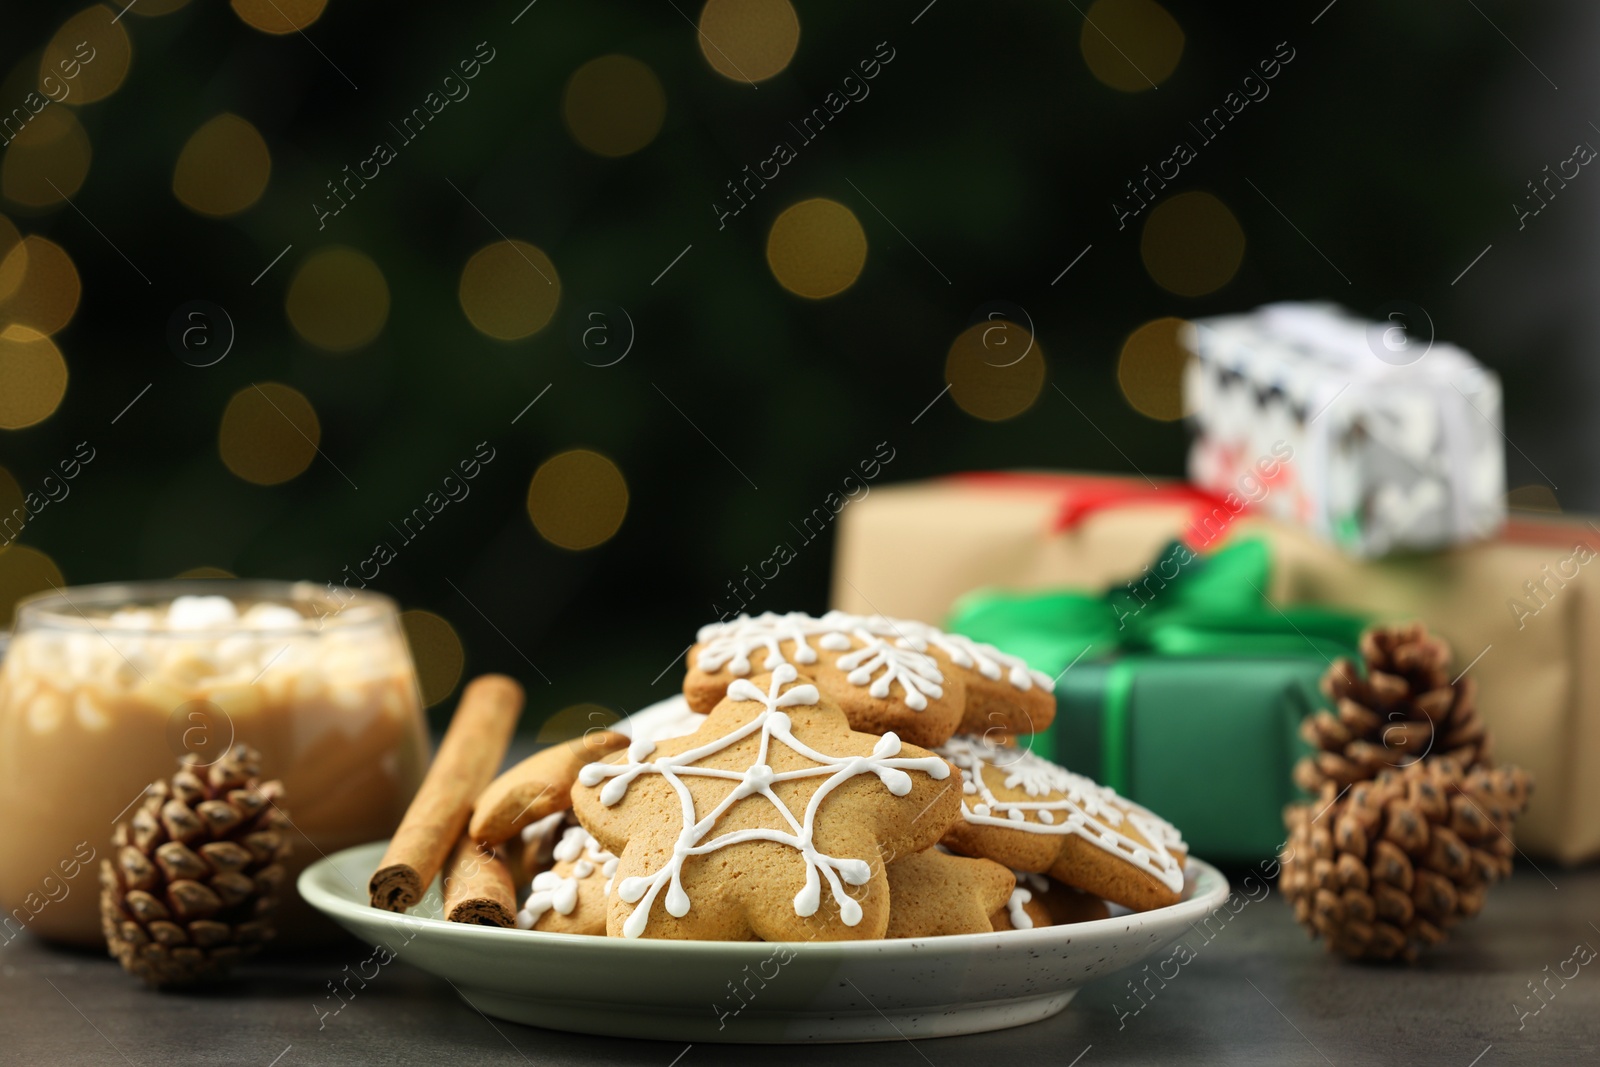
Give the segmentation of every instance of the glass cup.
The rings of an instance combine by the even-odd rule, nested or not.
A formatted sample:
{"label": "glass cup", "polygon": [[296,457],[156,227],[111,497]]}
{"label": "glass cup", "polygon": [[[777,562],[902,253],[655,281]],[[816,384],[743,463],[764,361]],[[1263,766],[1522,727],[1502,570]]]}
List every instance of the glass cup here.
{"label": "glass cup", "polygon": [[75,588],[28,598],[18,606],[14,635],[0,668],[0,945],[25,929],[48,940],[89,945],[103,943],[98,913],[98,861],[110,855],[113,824],[128,818],[146,784],[171,776],[186,753],[209,765],[238,742],[260,750],[263,777],[282,780],[293,848],[277,919],[281,942],[312,943],[334,932],[300,901],[292,886],[300,870],[326,853],[391,835],[420,782],[428,759],[426,726],[413,666],[393,602],[380,595],[282,581],[178,580]]}

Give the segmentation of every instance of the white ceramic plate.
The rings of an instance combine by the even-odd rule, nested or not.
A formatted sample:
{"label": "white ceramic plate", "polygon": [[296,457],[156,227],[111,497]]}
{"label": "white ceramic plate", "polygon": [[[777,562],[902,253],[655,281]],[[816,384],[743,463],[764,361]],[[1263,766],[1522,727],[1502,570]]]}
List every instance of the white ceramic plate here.
{"label": "white ceramic plate", "polygon": [[608,938],[455,924],[440,920],[437,887],[408,915],[371,908],[365,887],[387,843],[377,842],[341,851],[310,866],[297,881],[301,896],[361,939],[450,982],[469,1003],[489,1015],[557,1030],[692,1042],[858,1041],[947,1036],[1013,1027],[1047,1018],[1064,1009],[1082,983],[1139,962],[1173,942],[1229,895],[1227,880],[1209,864],[1190,858],[1183,902],[1153,911],[1051,928],[931,938],[823,943],[722,942]]}

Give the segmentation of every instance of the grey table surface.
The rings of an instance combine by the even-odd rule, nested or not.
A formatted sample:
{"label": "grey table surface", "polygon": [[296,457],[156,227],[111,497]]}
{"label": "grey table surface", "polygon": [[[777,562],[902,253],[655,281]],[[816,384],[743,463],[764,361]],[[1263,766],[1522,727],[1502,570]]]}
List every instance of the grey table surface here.
{"label": "grey table surface", "polygon": [[[367,951],[354,941],[334,952],[253,960],[226,988],[200,995],[148,992],[103,957],[56,949],[24,935],[0,950],[0,1064],[219,1064],[278,1067],[306,1064],[641,1064],[650,1067],[690,1067],[709,1062],[811,1063],[823,1055],[830,1064],[931,1065],[1004,1061],[1097,1067],[1108,1064],[1438,1064],[1456,1067],[1600,1062],[1600,966],[1571,963],[1576,945],[1600,946],[1600,868],[1573,870],[1525,865],[1491,893],[1485,913],[1415,967],[1356,965],[1334,960],[1302,933],[1276,892],[1246,907],[1134,1016],[1127,972],[1086,985],[1066,1011],[1050,1020],[1010,1030],[963,1037],[824,1047],[693,1045],[575,1035],[488,1019],[456,996],[447,983],[400,962],[319,1030],[318,1012],[329,976]],[[1549,991],[1536,1001],[1529,983]]]}

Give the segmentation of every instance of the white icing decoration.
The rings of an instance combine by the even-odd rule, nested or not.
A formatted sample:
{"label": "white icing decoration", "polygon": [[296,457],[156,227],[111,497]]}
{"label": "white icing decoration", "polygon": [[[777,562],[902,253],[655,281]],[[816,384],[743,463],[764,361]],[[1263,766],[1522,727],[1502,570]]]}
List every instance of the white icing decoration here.
{"label": "white icing decoration", "polygon": [[[806,918],[816,913],[821,903],[821,880],[825,878],[846,926],[856,926],[862,919],[861,905],[846,893],[841,882],[859,886],[870,880],[871,868],[865,859],[828,857],[814,846],[815,819],[821,804],[838,784],[862,774],[875,774],[893,796],[907,796],[914,785],[907,771],[922,771],[937,781],[948,776],[948,765],[938,757],[896,758],[902,744],[892,731],[879,738],[870,756],[832,756],[816,751],[792,734],[790,717],[780,708],[816,705],[821,698],[814,684],[794,684],[799,674],[793,666],[783,662],[774,671],[766,694],[742,677],[728,685],[728,699],[761,703],[765,710],[728,733],[681,753],[645,762],[630,752],[626,763],[591,763],[579,771],[579,782],[591,788],[610,778],[600,792],[601,803],[610,806],[622,800],[630,784],[643,773],[658,773],[669,782],[681,801],[681,828],[670,859],[651,874],[623,879],[616,888],[622,901],[637,905],[622,928],[625,937],[636,938],[644,932],[656,895],[667,885],[666,911],[675,918],[686,915],[692,905],[680,882],[685,861],[729,845],[751,841],[773,841],[799,850],[805,864],[805,883],[793,899],[796,914]],[[736,803],[757,794],[769,800],[794,832],[752,827],[706,839],[716,822]],[[704,776],[732,780],[738,784],[706,815],[699,816],[683,776]],[[759,735],[759,748],[753,764],[745,770],[693,766],[696,762],[724,750],[751,735]],[[820,776],[828,777],[811,795],[802,818],[798,820],[772,789],[777,782]],[[767,762],[773,739],[819,766],[777,772]]]}
{"label": "white icing decoration", "polygon": [[1012,870],[1019,884],[1026,884],[1032,891],[1034,895],[1040,895],[1048,892],[1050,888],[1050,881],[1043,873]]}
{"label": "white icing decoration", "polygon": [[[974,786],[973,801],[963,801],[963,814],[968,822],[1026,832],[1078,836],[1154,877],[1173,892],[1181,892],[1184,882],[1183,866],[1169,850],[1184,847],[1181,835],[1172,824],[1111,790],[1027,752],[997,746],[984,738],[968,735],[954,737],[937,751],[956,765],[965,783]],[[1021,790],[1028,796],[1046,800],[1004,801],[996,797],[981,773],[986,766],[1005,771],[1004,787]],[[1119,832],[1125,821],[1148,841],[1148,845]],[[1030,811],[1041,821],[1028,820]],[[1053,821],[1064,813],[1065,823]]]}
{"label": "white icing decoration", "polygon": [[1054,679],[1043,672],[1033,669],[1021,658],[1002,651],[992,645],[975,641],[965,635],[949,633],[923,623],[912,621],[896,621],[896,629],[912,647],[924,650],[930,644],[942,650],[957,666],[977,670],[980,675],[995,682],[1004,675],[1012,686],[1023,693],[1029,691],[1036,685],[1046,692],[1054,692]]}
{"label": "white icing decoration", "polygon": [[[818,662],[817,648],[846,653],[837,662],[852,684],[868,687],[872,696],[883,700],[898,683],[908,706],[917,711],[926,709],[928,697],[941,698],[943,678],[936,660],[927,651],[937,646],[957,665],[997,681],[1004,675],[1013,687],[1026,693],[1036,685],[1050,693],[1055,683],[1046,673],[1030,669],[1024,660],[961,635],[950,634],[922,622],[830,611],[819,619],[802,613],[742,615],[728,622],[706,625],[697,633],[701,649],[696,659],[697,668],[712,673],[726,668],[733,676],[748,676],[756,668],[770,671],[786,661],[801,667]],[[792,642],[792,660],[787,660],[783,645]]]}
{"label": "white icing decoration", "polygon": [[581,826],[569,826],[553,850],[554,861],[574,864],[571,876],[564,876],[553,869],[534,875],[530,892],[517,916],[517,927],[531,930],[544,914],[552,910],[561,915],[570,915],[576,908],[580,880],[591,877],[597,870],[607,878],[603,893],[609,897],[619,858],[605,849]]}
{"label": "white icing decoration", "polygon": [[1013,927],[1019,930],[1033,929],[1033,919],[1024,909],[1023,905],[1032,900],[1033,893],[1028,889],[1019,887],[1013,890],[1008,901],[1009,916]]}

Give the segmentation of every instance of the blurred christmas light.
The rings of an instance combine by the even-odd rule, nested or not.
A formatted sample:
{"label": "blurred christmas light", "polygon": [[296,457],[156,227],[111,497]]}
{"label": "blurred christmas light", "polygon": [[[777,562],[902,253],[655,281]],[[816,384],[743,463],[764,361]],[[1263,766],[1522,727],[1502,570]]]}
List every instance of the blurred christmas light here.
{"label": "blurred christmas light", "polygon": [[60,569],[48,555],[30,546],[13,543],[0,549],[0,631],[11,628],[16,602],[35,593],[66,586],[66,581]]}
{"label": "blurred christmas light", "polygon": [[0,331],[0,429],[16,430],[39,423],[55,412],[65,394],[69,377],[67,365],[60,351],[47,335],[26,326],[13,324]]}
{"label": "blurred christmas light", "polygon": [[230,5],[238,17],[253,28],[269,34],[280,35],[302,30],[315,22],[323,13],[327,0],[231,0]]}
{"label": "blurred christmas light", "polygon": [[773,274],[782,286],[797,295],[813,299],[830,297],[850,287],[858,278],[866,260],[867,242],[863,228],[849,208],[833,200],[814,198],[797,203],[785,209],[773,222],[766,246],[766,257]]}
{"label": "blurred christmas light", "polygon": [[629,499],[628,485],[620,469],[607,457],[588,449],[574,449],[553,456],[538,468],[530,483],[527,499],[527,510],[539,534],[552,544],[566,549],[581,550],[595,547],[609,540],[619,529],[626,515]]}
{"label": "blurred christmas light", "polygon": [[285,303],[286,313],[296,333],[309,344],[330,352],[347,352],[370,342],[382,331],[390,310],[390,292],[378,264],[362,252],[343,246],[327,246],[312,253],[301,263],[290,282]]}
{"label": "blurred christmas light", "polygon": [[1246,245],[1245,236],[1235,216],[1218,198],[1207,192],[1193,191],[1178,194],[1156,205],[1147,217],[1141,239],[1141,257],[1151,278],[1161,287],[1180,296],[1195,297],[1212,293],[1231,281],[1241,265]]}
{"label": "blurred christmas light", "polygon": [[1105,85],[1124,92],[1140,92],[1158,86],[1174,72],[1183,53],[1185,36],[1181,28],[1166,9],[1152,0],[1096,0],[1087,10],[1080,38],[1081,52],[1092,74]]}
{"label": "blurred christmas light", "polygon": [[116,12],[103,3],[86,9],[66,21],[44,49],[39,68],[39,90],[53,101],[76,106],[102,100],[116,91],[125,80],[131,61],[131,41]]}
{"label": "blurred christmas light", "polygon": [[500,340],[517,340],[536,333],[547,325],[555,313],[561,294],[560,275],[547,255],[531,243],[515,239],[495,242],[477,251],[463,267],[458,288],[458,299],[467,318],[479,332]]}
{"label": "blurred christmas light", "polygon": [[0,314],[6,322],[28,327],[44,335],[53,335],[70,322],[80,302],[81,285],[77,269],[64,249],[48,239],[35,235],[29,235],[16,244],[0,263],[0,292],[11,286],[11,293],[0,305]]}
{"label": "blurred christmas light", "polygon": [[777,75],[789,65],[798,46],[800,31],[798,17],[789,0],[707,0],[699,19],[697,39],[702,53],[712,68],[725,77],[743,83],[759,82]]}
{"label": "blurred christmas light", "polygon": [[649,66],[631,56],[612,54],[593,59],[579,67],[568,80],[562,99],[563,117],[572,136],[581,146],[598,155],[608,157],[626,156],[645,147],[658,135],[664,118],[666,102],[661,83]]}
{"label": "blurred christmas light", "polygon": [[6,198],[18,204],[38,208],[55,205],[76,194],[88,174],[92,153],[88,137],[70,108],[46,105],[11,140],[0,163],[0,190]]}
{"label": "blurred christmas light", "polygon": [[617,712],[601,704],[586,702],[566,707],[549,716],[540,726],[535,740],[541,744],[553,745],[582,738],[590,729],[604,729],[620,721],[621,717]]}
{"label": "blurred christmas light", "polygon": [[292,479],[302,473],[314,458],[320,438],[320,424],[312,406],[305,396],[289,386],[271,382],[264,382],[241,389],[231,398],[223,415],[218,436],[219,452],[223,461],[232,473],[244,480],[259,485],[276,485]]}
{"label": "blurred christmas light", "polygon": [[1002,320],[989,320],[973,325],[956,337],[947,354],[945,376],[952,399],[964,412],[987,421],[1002,421],[1016,417],[1029,409],[1037,399],[1045,380],[1046,365],[1043,350],[1026,328],[1014,322]]}
{"label": "blurred christmas light", "polygon": [[1148,417],[1162,421],[1174,421],[1184,416],[1182,376],[1190,355],[1179,339],[1186,320],[1165,316],[1144,324],[1130,333],[1123,343],[1118,364],[1118,381],[1124,396],[1135,409]]}
{"label": "blurred christmas light", "polygon": [[431,707],[449,696],[456,688],[464,668],[464,650],[461,640],[450,623],[437,614],[422,609],[411,609],[401,613],[400,620],[415,665],[424,705]]}
{"label": "blurred christmas light", "polygon": [[22,236],[13,223],[5,215],[0,215],[0,305],[10,298],[22,283],[27,271],[28,255]]}
{"label": "blurred christmas light", "polygon": [[212,217],[225,217],[239,213],[253,205],[265,191],[271,171],[271,156],[265,141],[250,122],[232,113],[222,113],[207,121],[192,134],[181,151],[174,169],[172,189],[178,200],[195,212]]}
{"label": "blurred christmas light", "polygon": [[231,579],[237,577],[235,574],[223,568],[209,565],[202,565],[187,569],[175,575],[175,579]]}

